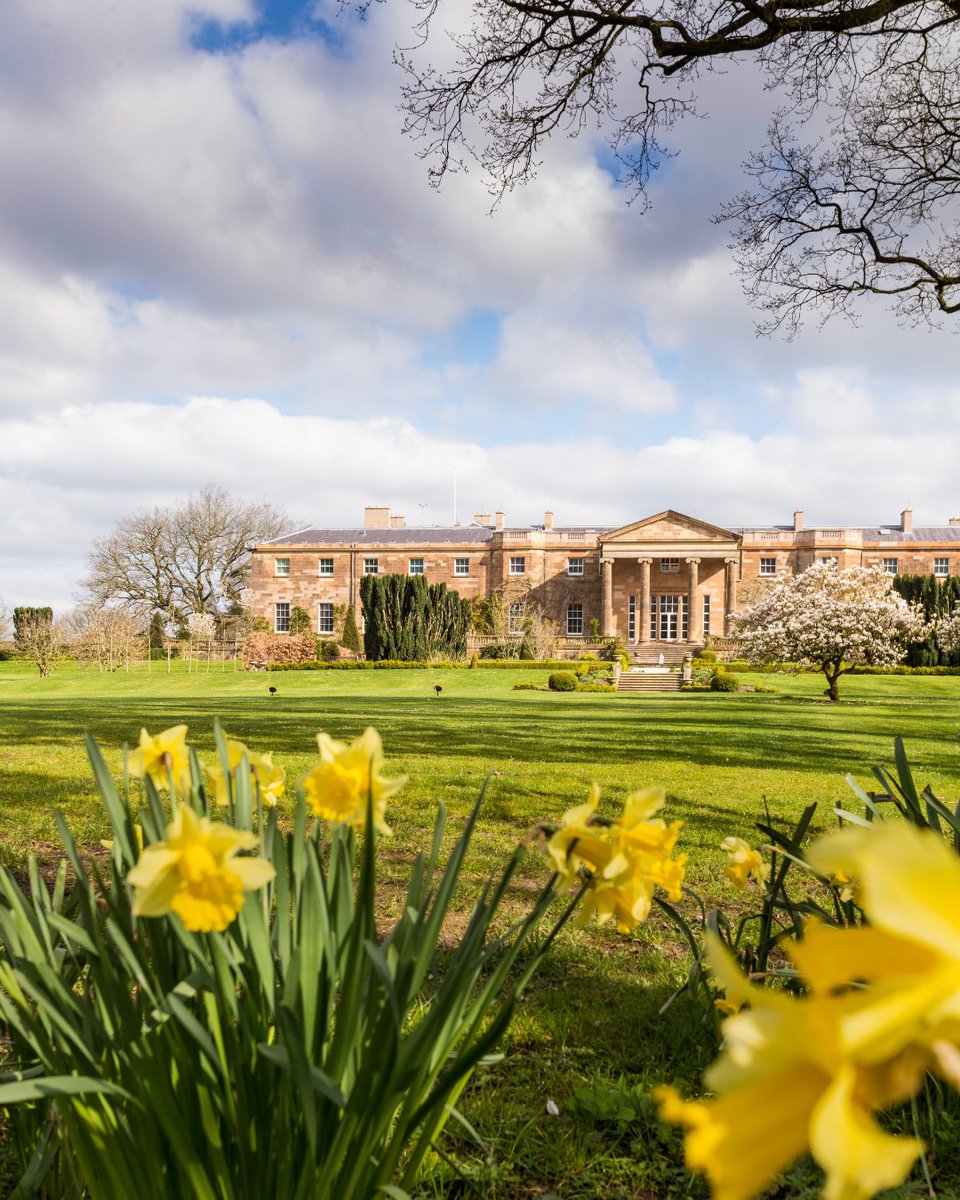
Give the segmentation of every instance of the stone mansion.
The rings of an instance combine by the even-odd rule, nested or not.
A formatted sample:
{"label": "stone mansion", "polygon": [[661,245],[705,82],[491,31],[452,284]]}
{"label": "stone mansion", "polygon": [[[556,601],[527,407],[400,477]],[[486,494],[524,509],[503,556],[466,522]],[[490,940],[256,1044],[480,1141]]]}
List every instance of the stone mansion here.
{"label": "stone mansion", "polygon": [[395,573],[424,576],[429,582],[444,582],[466,598],[484,597],[501,588],[519,627],[526,603],[537,603],[567,638],[621,637],[630,645],[662,642],[701,645],[705,637],[730,633],[729,615],[758,596],[766,581],[783,571],[800,572],[816,559],[831,558],[841,567],[876,564],[888,573],[960,574],[960,518],[951,518],[946,525],[914,527],[909,508],[895,525],[807,529],[802,510],[794,513],[792,524],[723,528],[669,509],[618,528],[556,525],[551,510],[539,526],[507,526],[503,512],[476,514],[471,524],[413,528],[386,507],[367,507],[362,528],[311,528],[254,547],[247,605],[255,616],[266,617],[277,632],[287,632],[292,608],[298,605],[310,614],[318,635],[334,633],[334,607],[354,604],[360,621],[359,581],[363,575]]}

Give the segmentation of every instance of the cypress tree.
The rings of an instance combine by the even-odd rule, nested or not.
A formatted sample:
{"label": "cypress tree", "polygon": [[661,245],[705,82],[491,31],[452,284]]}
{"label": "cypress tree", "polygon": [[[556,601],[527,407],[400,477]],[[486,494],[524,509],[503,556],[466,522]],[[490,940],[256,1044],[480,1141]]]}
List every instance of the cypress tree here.
{"label": "cypress tree", "polygon": [[358,654],[361,647],[354,606],[352,604],[347,606],[341,640],[343,647]]}
{"label": "cypress tree", "polygon": [[433,655],[460,656],[465,654],[472,605],[442,583],[428,584],[424,576],[382,575],[361,578],[360,591],[365,624],[364,644],[367,657],[374,660],[393,659],[421,661]]}

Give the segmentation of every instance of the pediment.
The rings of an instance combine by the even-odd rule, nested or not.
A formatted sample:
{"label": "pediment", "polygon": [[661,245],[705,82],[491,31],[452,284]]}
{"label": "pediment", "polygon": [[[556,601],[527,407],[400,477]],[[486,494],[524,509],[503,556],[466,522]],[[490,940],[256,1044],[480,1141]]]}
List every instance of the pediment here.
{"label": "pediment", "polygon": [[719,553],[725,550],[732,553],[738,548],[740,539],[738,535],[729,530],[672,510],[668,510],[637,521],[603,535],[601,541],[603,549],[642,548],[647,545],[653,550],[661,551],[665,547],[676,547],[679,551],[685,548],[702,550],[709,548]]}

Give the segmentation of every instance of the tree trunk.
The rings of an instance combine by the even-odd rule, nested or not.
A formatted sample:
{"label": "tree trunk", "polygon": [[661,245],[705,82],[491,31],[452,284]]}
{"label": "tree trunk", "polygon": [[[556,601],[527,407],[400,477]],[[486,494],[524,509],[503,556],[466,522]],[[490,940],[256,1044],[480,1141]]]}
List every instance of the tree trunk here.
{"label": "tree trunk", "polygon": [[828,684],[824,694],[828,697],[831,702],[839,702],[839,694],[838,687],[840,675],[843,673],[840,666],[832,665],[825,665],[822,669]]}

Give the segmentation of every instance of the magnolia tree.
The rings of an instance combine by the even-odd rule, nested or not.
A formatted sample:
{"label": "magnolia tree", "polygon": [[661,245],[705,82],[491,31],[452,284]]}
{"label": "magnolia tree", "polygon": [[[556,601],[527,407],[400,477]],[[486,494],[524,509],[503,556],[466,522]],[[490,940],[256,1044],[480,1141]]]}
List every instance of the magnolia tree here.
{"label": "magnolia tree", "polygon": [[937,642],[942,651],[953,651],[960,650],[960,607],[957,607],[946,617],[941,620],[935,627]]}
{"label": "magnolia tree", "polygon": [[838,700],[839,678],[857,665],[891,666],[901,661],[907,644],[926,637],[927,627],[918,607],[910,605],[893,590],[893,578],[876,567],[857,567],[840,570],[830,561],[819,561],[797,576],[781,576],[764,597],[735,617],[735,626],[747,658],[756,663],[795,662],[821,669],[827,681],[826,695],[833,701]]}

